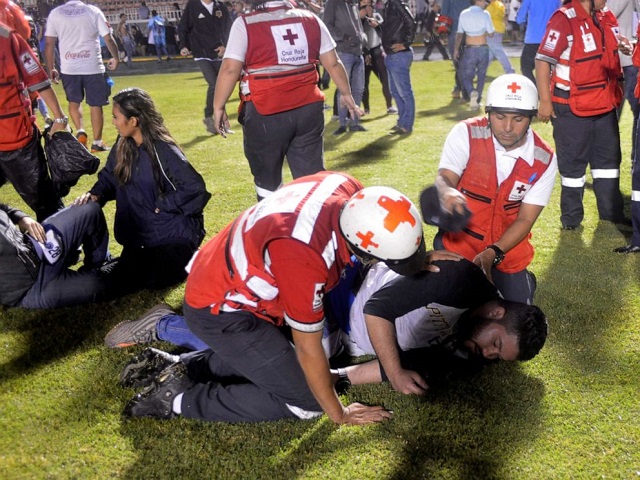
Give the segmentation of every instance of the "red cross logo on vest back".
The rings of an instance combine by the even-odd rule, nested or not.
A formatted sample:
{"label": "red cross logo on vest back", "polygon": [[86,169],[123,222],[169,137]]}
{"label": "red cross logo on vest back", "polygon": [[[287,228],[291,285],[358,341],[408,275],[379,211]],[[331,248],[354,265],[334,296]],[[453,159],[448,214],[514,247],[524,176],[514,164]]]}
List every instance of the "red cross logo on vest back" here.
{"label": "red cross logo on vest back", "polygon": [[522,89],[522,87],[514,81],[512,84],[507,86],[507,89],[512,90],[510,91],[514,94],[518,92],[517,91]]}
{"label": "red cross logo on vest back", "polygon": [[410,211],[412,204],[407,198],[402,197],[398,200],[394,200],[386,196],[382,196],[377,200],[380,206],[388,211],[383,223],[385,229],[393,233],[402,222],[408,222],[411,226],[415,226],[416,220]]}
{"label": "red cross logo on vest back", "polygon": [[295,40],[299,38],[298,34],[294,34],[291,30],[292,29],[286,29],[287,35],[283,36],[282,38],[290,43],[290,45],[295,45]]}

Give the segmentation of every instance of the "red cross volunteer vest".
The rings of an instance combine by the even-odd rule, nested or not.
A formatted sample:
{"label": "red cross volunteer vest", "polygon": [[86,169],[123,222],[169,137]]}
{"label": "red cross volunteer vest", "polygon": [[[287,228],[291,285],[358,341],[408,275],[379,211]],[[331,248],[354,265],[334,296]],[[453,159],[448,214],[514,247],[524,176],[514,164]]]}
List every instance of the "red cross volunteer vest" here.
{"label": "red cross volunteer vest", "polygon": [[243,100],[253,102],[257,111],[264,116],[294,109],[315,102],[323,102],[325,97],[318,87],[318,74],[316,69],[321,41],[321,34],[317,19],[312,13],[302,10],[278,7],[257,10],[243,17],[247,29],[248,44],[242,81],[247,83],[250,92],[249,96],[243,96]]}
{"label": "red cross volunteer vest", "polygon": [[[471,261],[488,246],[496,242],[516,219],[525,193],[539,180],[550,164],[553,152],[550,146],[534,132],[534,159],[532,167],[522,158],[517,159],[513,171],[498,187],[495,149],[487,117],[466,120],[470,141],[470,150],[469,161],[456,188],[466,196],[468,209],[473,213],[466,228],[460,232],[446,232],[443,237],[444,246],[448,250],[459,253]],[[527,267],[533,258],[534,250],[530,242],[530,234],[507,253],[503,262],[495,268],[506,273],[519,272]]]}
{"label": "red cross volunteer vest", "polygon": [[552,80],[552,89],[557,84],[568,86],[570,95],[568,99],[553,95],[553,102],[569,104],[573,113],[578,116],[593,116],[609,112],[619,106],[622,98],[622,91],[619,83],[623,77],[617,48],[619,29],[616,17],[606,8],[596,13],[600,26],[596,26],[591,16],[587,15],[580,5],[574,7],[575,1],[571,5],[562,7],[553,15],[564,15],[570,26],[573,42],[568,59],[561,57],[553,71]]}
{"label": "red cross volunteer vest", "polygon": [[314,175],[300,178],[284,186],[245,212],[207,243],[194,258],[186,284],[185,301],[194,308],[211,307],[211,312],[215,314],[225,311],[245,310],[277,325],[283,325],[284,309],[279,300],[278,286],[270,272],[265,257],[267,247],[271,241],[284,238],[296,240],[307,245],[323,259],[327,269],[326,291],[338,284],[342,270],[350,261],[350,253],[339,229],[339,216],[342,208],[352,195],[363,188],[357,180],[345,174],[324,171]]}
{"label": "red cross volunteer vest", "polygon": [[[32,140],[35,117],[32,113],[31,102],[27,86],[36,83],[49,84],[48,78],[27,43],[5,26],[0,24],[0,151],[13,151],[24,147]],[[28,80],[29,84],[24,83]]]}

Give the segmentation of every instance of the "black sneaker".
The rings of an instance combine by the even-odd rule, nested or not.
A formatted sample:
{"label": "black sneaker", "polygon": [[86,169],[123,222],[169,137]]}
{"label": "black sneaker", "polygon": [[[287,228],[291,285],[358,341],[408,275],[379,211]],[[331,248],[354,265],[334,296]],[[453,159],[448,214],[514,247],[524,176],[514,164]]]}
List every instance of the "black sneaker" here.
{"label": "black sneaker", "polygon": [[123,413],[125,417],[149,417],[161,419],[171,419],[177,415],[173,412],[173,402],[176,396],[183,393],[196,383],[188,377],[186,366],[181,362],[172,365],[162,371],[154,381],[153,384],[134,396],[127,404]]}
{"label": "black sneaker", "polygon": [[347,130],[346,126],[341,126],[333,132],[333,135],[338,135],[343,134],[347,132]]}
{"label": "black sneaker", "polygon": [[168,304],[161,303],[144,312],[141,317],[132,321],[124,321],[119,323],[109,331],[105,338],[105,345],[110,348],[123,348],[140,344],[147,344],[158,340],[156,329],[158,323],[164,316],[176,314]]}
{"label": "black sneaker", "polygon": [[143,388],[151,385],[156,376],[168,367],[176,363],[180,362],[180,357],[154,348],[148,348],[133,358],[124,368],[119,379],[121,386],[127,388]]}
{"label": "black sneaker", "polygon": [[636,253],[640,253],[640,246],[630,245],[625,245],[627,246],[618,247],[614,249],[614,252],[619,253],[625,254]]}

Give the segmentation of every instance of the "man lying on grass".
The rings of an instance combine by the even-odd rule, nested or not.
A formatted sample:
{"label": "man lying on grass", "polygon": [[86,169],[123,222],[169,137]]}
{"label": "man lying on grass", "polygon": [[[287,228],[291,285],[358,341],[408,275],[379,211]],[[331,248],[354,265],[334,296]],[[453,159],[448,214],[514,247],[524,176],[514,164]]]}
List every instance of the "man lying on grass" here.
{"label": "man lying on grass", "polygon": [[[543,346],[547,335],[547,323],[544,315],[538,307],[501,300],[497,291],[478,267],[466,260],[433,262],[441,269],[439,273],[425,272],[413,277],[401,277],[380,263],[350,269],[339,286],[328,295],[325,311],[329,326],[325,332],[324,346],[328,357],[335,357],[345,349],[352,356],[377,355],[379,359],[332,371],[335,382],[356,384],[389,382],[398,392],[423,395],[428,387],[426,377],[441,371],[441,366],[428,362],[446,353],[448,362],[476,365],[499,360],[527,360],[533,358]],[[182,317],[165,304],[154,307],[137,320],[121,323],[110,331],[105,340],[108,347],[116,348],[162,340],[195,350],[207,348],[189,330]],[[200,378],[196,366],[203,350],[176,356],[149,347],[133,359],[123,370],[120,380],[124,387],[151,388],[156,378],[161,376],[164,369],[177,362],[183,362],[193,380],[210,381],[215,379]]]}

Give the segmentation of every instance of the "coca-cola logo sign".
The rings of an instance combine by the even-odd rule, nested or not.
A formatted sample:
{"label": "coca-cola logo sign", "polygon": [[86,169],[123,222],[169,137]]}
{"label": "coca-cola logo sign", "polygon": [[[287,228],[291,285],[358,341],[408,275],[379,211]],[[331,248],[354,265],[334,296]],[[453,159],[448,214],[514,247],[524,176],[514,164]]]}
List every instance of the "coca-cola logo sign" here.
{"label": "coca-cola logo sign", "polygon": [[83,51],[75,52],[66,52],[64,58],[67,60],[86,59],[90,58],[90,50],[81,50]]}

